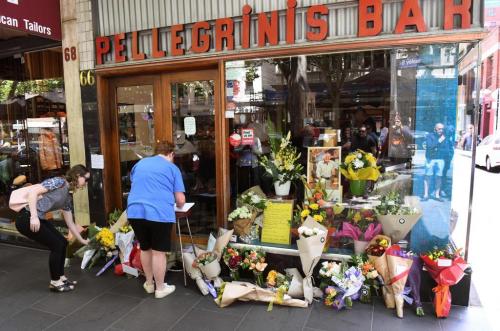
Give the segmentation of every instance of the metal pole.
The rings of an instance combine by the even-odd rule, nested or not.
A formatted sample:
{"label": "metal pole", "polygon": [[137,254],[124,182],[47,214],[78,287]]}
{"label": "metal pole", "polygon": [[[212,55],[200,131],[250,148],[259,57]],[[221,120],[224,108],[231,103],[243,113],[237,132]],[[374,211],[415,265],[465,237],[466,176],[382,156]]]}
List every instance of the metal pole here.
{"label": "metal pole", "polygon": [[476,150],[478,130],[479,112],[479,93],[481,86],[481,46],[479,42],[480,41],[476,41],[477,45],[477,52],[476,75],[475,87],[476,93],[476,98],[474,101],[473,124],[475,129],[474,134],[472,138],[472,157],[470,177],[469,198],[469,204],[467,220],[466,245],[465,243],[465,259],[468,260],[470,239],[472,209],[474,189],[475,160],[476,158]]}

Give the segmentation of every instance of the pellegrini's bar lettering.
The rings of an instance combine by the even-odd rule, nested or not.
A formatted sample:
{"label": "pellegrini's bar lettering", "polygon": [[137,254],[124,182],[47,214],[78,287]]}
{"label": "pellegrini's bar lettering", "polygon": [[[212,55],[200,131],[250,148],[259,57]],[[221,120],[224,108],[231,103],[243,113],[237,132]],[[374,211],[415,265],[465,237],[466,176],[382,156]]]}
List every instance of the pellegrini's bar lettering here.
{"label": "pellegrini's bar lettering", "polygon": [[[197,22],[192,25],[191,32],[191,43],[189,50],[193,53],[204,53],[210,51],[211,44],[211,38],[214,38],[215,52],[235,50],[235,24],[233,18],[220,18],[211,23],[207,21]],[[152,47],[150,55],[140,51],[138,41],[138,31],[131,32],[132,49],[131,54],[131,60],[136,61],[143,60],[147,58],[161,58],[167,56],[168,52],[173,56],[182,56],[187,51],[182,47],[184,43],[185,25],[179,24],[170,27],[170,44],[169,49],[160,49],[160,33],[159,28],[151,28]],[[379,35],[382,31],[383,15],[383,9],[382,0],[360,0],[358,7],[358,37],[370,37]],[[413,32],[427,32],[427,27],[418,0],[404,0],[402,8],[393,34],[404,34],[409,28]],[[258,47],[275,46],[279,44],[279,11],[255,14],[257,18],[257,29],[256,34]],[[328,17],[329,11],[327,5],[315,5],[307,8],[306,19],[307,27],[306,40],[311,41],[321,41],[328,38]],[[113,58],[115,63],[120,63],[129,60],[125,54],[126,46],[126,33],[120,33],[113,36],[101,36],[96,38],[96,50],[97,64],[102,65],[104,56],[110,52],[113,45],[114,51]],[[471,28],[471,0],[462,0],[461,4],[456,4],[454,0],[444,0],[444,30],[456,29],[453,23],[455,15],[460,17],[460,29]],[[286,12],[286,29],[284,42],[289,45],[296,44],[295,27],[297,0],[288,0]],[[250,44],[252,7],[245,4],[242,9],[241,36],[241,49],[250,49]],[[166,40],[161,44],[166,45]]]}

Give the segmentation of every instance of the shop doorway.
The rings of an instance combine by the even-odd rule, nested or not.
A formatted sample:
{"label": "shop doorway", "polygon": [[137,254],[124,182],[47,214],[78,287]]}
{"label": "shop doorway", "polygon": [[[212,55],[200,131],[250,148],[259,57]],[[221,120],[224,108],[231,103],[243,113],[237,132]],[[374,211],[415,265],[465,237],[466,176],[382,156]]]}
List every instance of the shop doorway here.
{"label": "shop doorway", "polygon": [[191,229],[194,235],[203,237],[216,230],[222,221],[224,200],[222,185],[224,181],[222,169],[223,157],[221,132],[223,117],[220,111],[218,70],[201,70],[122,78],[117,78],[110,80],[109,88],[111,104],[110,131],[112,143],[103,148],[108,168],[107,172],[109,180],[105,184],[108,211],[117,208],[125,209],[131,184],[129,175],[133,167],[140,159],[153,155],[155,141],[165,139],[171,141],[176,145],[175,162],[181,171],[186,189],[186,201],[195,203],[190,220]]}

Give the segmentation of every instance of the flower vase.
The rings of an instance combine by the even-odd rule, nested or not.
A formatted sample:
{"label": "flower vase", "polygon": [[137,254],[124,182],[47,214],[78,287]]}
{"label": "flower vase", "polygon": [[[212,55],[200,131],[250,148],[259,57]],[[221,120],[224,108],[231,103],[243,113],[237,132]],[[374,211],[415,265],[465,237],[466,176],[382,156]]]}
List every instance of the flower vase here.
{"label": "flower vase", "polygon": [[256,285],[260,287],[264,287],[264,283],[263,274],[262,272],[254,271],[253,270]]}
{"label": "flower vase", "polygon": [[368,241],[358,240],[354,240],[354,252],[356,255],[363,254],[365,251],[369,243]]}
{"label": "flower vase", "polygon": [[366,187],[366,180],[351,180],[349,183],[349,185],[350,191],[353,196],[363,196],[365,195]]}
{"label": "flower vase", "polygon": [[230,276],[232,281],[239,281],[240,279],[239,269],[238,268],[232,269],[230,267],[229,271],[230,269]]}
{"label": "flower vase", "polygon": [[281,185],[279,181],[275,181],[277,182],[274,182],[275,192],[277,196],[285,196],[289,195],[291,183],[291,181],[288,181],[282,184]]}

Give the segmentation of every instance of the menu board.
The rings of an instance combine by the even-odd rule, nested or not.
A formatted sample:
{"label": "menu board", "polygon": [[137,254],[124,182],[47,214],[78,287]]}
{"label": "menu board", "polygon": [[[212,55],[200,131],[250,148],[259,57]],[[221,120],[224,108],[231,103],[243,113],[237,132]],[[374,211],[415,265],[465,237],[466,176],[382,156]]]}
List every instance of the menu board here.
{"label": "menu board", "polygon": [[261,240],[262,243],[281,244],[290,245],[290,230],[293,214],[294,200],[270,200],[264,212],[264,216]]}

